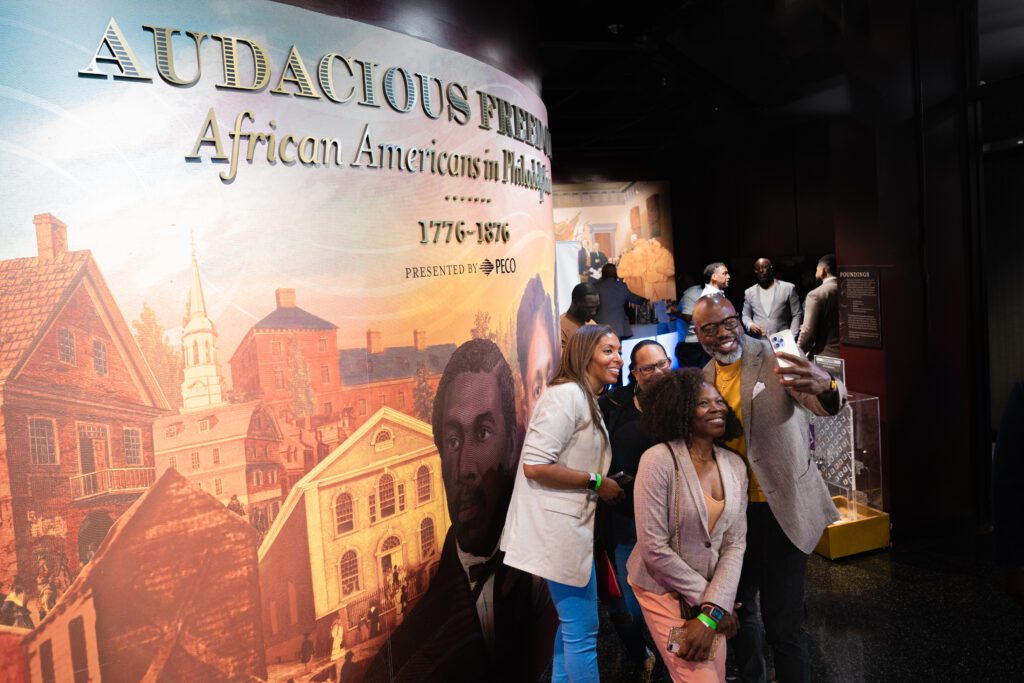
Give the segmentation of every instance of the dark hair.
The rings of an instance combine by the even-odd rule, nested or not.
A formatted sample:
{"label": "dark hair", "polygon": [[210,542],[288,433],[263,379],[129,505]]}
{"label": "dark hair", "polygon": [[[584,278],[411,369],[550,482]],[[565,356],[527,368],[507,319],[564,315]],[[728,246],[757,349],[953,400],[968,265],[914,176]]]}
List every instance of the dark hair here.
{"label": "dark hair", "polygon": [[571,303],[581,303],[585,297],[592,294],[598,294],[598,291],[593,283],[589,281],[585,282],[582,282],[574,287],[571,294]]}
{"label": "dark hair", "polygon": [[722,262],[714,262],[709,264],[705,267],[704,272],[705,284],[710,283],[711,279],[715,272],[719,267],[723,267],[726,265]]}
{"label": "dark hair", "polygon": [[617,336],[612,328],[606,325],[587,324],[580,327],[569,337],[561,357],[558,372],[549,385],[574,383],[582,389],[588,401],[592,423],[600,433],[603,441],[607,444],[607,435],[599,427],[603,418],[596,398],[586,376],[587,367],[602,339],[608,335]]}
{"label": "dark hair", "polygon": [[518,362],[524,384],[526,383],[526,367],[529,348],[532,338],[532,323],[535,319],[540,320],[544,329],[547,333],[548,341],[550,345],[553,359],[559,356],[559,345],[555,340],[553,308],[551,298],[544,289],[540,276],[536,275],[529,280],[521,298],[517,314],[516,327],[516,343]]}
{"label": "dark hair", "polygon": [[617,277],[617,266],[612,263],[607,263],[601,267],[601,279],[609,278],[613,279]]}
{"label": "dark hair", "polygon": [[[694,368],[686,368],[672,371],[656,381],[648,390],[638,395],[642,407],[641,424],[647,434],[654,442],[659,443],[681,439],[689,446],[692,442],[692,424],[702,386],[708,383],[701,370]],[[742,426],[731,408],[727,408],[726,427],[724,435],[715,441],[719,443],[733,439],[742,434]]]}
{"label": "dark hair", "polygon": [[515,442],[517,430],[514,391],[514,382],[511,370],[501,351],[493,341],[485,339],[472,339],[458,347],[449,360],[439,381],[432,408],[432,426],[434,442],[438,449],[439,454],[443,457],[443,425],[446,393],[454,380],[462,373],[492,373],[495,377],[500,397],[503,418],[509,442],[509,454],[515,453]]}
{"label": "dark hair", "polygon": [[826,254],[819,259],[818,263],[824,266],[827,272],[831,275],[836,275],[836,258],[834,254]]}
{"label": "dark hair", "polygon": [[650,345],[655,345],[659,347],[667,357],[667,352],[664,346],[655,340],[651,339],[643,339],[636,344],[631,351],[630,356],[630,376],[632,374],[635,382],[635,376],[633,373],[636,362],[636,357],[639,350]]}

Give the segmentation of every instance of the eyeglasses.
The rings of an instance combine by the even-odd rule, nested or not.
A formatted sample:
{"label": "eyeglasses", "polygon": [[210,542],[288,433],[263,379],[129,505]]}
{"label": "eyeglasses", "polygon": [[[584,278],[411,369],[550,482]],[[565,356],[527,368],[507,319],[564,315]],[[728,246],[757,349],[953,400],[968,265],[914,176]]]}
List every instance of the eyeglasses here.
{"label": "eyeglasses", "polygon": [[698,328],[701,334],[707,336],[712,336],[717,334],[721,326],[730,331],[736,330],[741,325],[741,319],[739,315],[735,315],[726,318],[716,323],[709,323],[702,325]]}
{"label": "eyeglasses", "polygon": [[668,369],[671,365],[671,360],[666,358],[655,363],[637,367],[635,369],[638,374],[645,377],[650,375],[657,370],[662,371]]}

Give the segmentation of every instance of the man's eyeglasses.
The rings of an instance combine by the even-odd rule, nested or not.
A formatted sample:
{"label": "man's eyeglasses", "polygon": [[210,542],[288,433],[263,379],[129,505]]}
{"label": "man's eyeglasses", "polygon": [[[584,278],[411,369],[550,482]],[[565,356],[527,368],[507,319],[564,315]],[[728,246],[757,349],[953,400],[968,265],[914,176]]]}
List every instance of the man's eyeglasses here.
{"label": "man's eyeglasses", "polygon": [[741,323],[741,319],[739,315],[736,315],[725,318],[717,323],[708,323],[700,326],[699,330],[703,336],[715,336],[719,331],[720,326],[730,331],[737,329]]}
{"label": "man's eyeglasses", "polygon": [[655,363],[642,366],[638,366],[635,370],[640,376],[649,376],[657,370],[662,371],[667,370],[671,365],[671,360],[666,358]]}

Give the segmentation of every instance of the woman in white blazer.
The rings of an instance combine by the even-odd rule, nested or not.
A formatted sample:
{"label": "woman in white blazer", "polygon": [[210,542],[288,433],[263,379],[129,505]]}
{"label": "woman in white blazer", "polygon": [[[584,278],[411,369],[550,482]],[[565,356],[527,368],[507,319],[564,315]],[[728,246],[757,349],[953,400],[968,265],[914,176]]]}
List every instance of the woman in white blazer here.
{"label": "woman in white blazer", "polygon": [[735,634],[739,624],[732,613],[746,544],[747,469],[741,457],[717,444],[740,434],[740,424],[716,388],[707,382],[698,368],[670,372],[641,395],[641,424],[653,441],[660,442],[642,455],[634,489],[637,542],[627,564],[628,576],[650,632],[674,681],[725,682],[725,638]]}
{"label": "woman in white blazer", "polygon": [[593,553],[595,511],[598,497],[607,501],[617,500],[623,492],[616,482],[606,476],[611,460],[609,441],[596,398],[607,385],[616,383],[622,366],[619,339],[608,326],[584,325],[569,338],[557,374],[536,405],[527,431],[501,543],[505,564],[545,579],[561,622],[555,636],[552,681],[599,682],[597,662],[598,605]]}

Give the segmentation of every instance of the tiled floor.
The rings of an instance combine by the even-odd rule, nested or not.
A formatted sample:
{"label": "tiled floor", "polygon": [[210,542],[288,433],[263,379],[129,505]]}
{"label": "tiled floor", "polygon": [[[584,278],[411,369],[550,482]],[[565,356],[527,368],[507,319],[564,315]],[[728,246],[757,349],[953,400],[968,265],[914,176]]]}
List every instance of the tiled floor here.
{"label": "tiled floor", "polygon": [[[985,536],[967,541],[928,541],[834,562],[813,555],[809,561],[807,589],[808,626],[814,681],[847,683],[972,681],[1013,682],[1024,681],[1024,610],[1004,595],[998,584]],[[631,679],[622,661],[617,638],[603,613],[598,655],[603,681],[627,681]]]}

